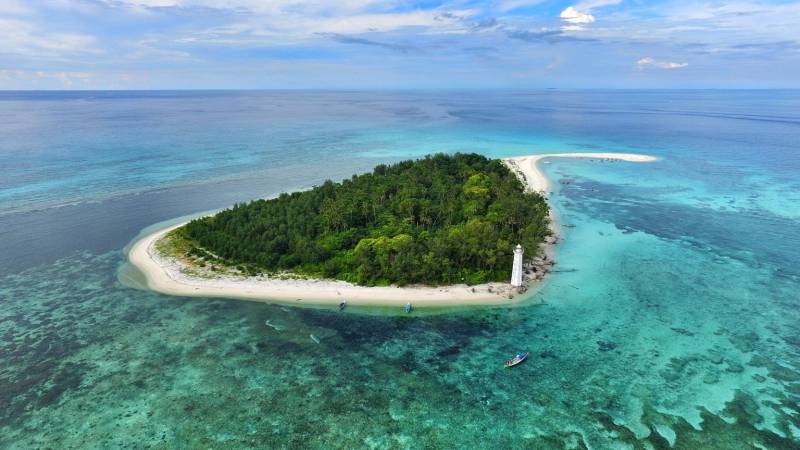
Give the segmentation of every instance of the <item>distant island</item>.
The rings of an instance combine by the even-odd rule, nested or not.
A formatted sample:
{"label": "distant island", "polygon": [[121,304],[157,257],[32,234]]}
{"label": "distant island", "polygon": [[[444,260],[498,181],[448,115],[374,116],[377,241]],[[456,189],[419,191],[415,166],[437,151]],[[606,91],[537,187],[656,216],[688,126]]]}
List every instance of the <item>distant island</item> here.
{"label": "distant island", "polygon": [[[389,165],[379,165],[370,173],[355,176],[338,183],[330,181],[302,192],[284,193],[275,198],[256,200],[153,233],[136,242],[129,251],[130,262],[144,274],[146,287],[168,294],[328,304],[347,299],[350,304],[391,305],[411,301],[424,305],[495,304],[507,302],[549,271],[553,263],[550,247],[557,240],[554,217],[546,201],[547,181],[536,164],[546,157],[577,157],[644,162],[656,159],[645,155],[606,153],[570,153],[511,158],[502,161],[477,154],[439,154]],[[513,248],[518,244],[525,248],[523,286],[511,286]]]}

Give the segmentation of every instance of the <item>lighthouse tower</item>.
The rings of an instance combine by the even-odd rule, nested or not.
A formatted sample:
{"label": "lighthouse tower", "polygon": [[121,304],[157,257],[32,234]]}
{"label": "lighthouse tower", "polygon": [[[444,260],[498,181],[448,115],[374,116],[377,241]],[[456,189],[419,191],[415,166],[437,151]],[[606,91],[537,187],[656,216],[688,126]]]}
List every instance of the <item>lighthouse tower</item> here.
{"label": "lighthouse tower", "polygon": [[524,251],[521,245],[518,244],[514,250],[514,255],[512,272],[511,279],[511,285],[515,287],[522,287],[522,271],[523,253]]}

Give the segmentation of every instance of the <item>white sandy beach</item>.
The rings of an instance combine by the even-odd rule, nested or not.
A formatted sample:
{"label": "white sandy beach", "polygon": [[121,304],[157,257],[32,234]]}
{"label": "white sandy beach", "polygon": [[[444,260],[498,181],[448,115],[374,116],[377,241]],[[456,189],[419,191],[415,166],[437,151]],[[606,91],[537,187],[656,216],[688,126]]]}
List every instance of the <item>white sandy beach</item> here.
{"label": "white sandy beach", "polygon": [[148,288],[161,293],[180,296],[209,297],[219,297],[295,304],[299,303],[316,305],[327,304],[338,304],[346,298],[348,305],[404,306],[409,300],[415,306],[482,305],[499,304],[510,301],[511,286],[507,283],[494,283],[474,286],[458,285],[442,287],[415,286],[411,287],[364,287],[341,281],[306,279],[287,280],[264,277],[241,277],[222,275],[212,279],[192,277],[182,273],[182,263],[159,255],[155,249],[155,242],[173,229],[184,224],[179,224],[147,235],[132,246],[128,254],[129,260],[146,278]]}
{"label": "white sandy beach", "polygon": [[544,193],[548,192],[550,188],[550,181],[540,169],[539,164],[544,160],[550,158],[584,158],[604,160],[618,160],[632,162],[652,162],[658,159],[652,156],[638,154],[620,153],[555,153],[506,158],[505,160],[512,168],[516,167],[521,171],[525,178],[525,182],[530,190],[535,192]]}
{"label": "white sandy beach", "polygon": [[[147,235],[132,245],[128,254],[129,262],[143,274],[148,288],[161,293],[179,296],[232,298],[257,301],[317,305],[335,305],[346,299],[348,305],[401,306],[410,301],[415,307],[438,306],[498,305],[516,302],[514,295],[517,291],[508,283],[493,283],[473,286],[461,285],[437,287],[419,286],[397,287],[364,287],[341,281],[305,279],[280,279],[263,277],[241,277],[230,275],[222,275],[211,278],[192,277],[183,273],[183,262],[159,255],[154,244],[167,233],[183,223]],[[555,157],[606,159],[639,162],[655,161],[654,157],[644,155],[617,153],[559,153],[507,158],[506,162],[519,175],[523,175],[529,190],[545,193],[549,187],[549,181],[537,165],[544,159]],[[546,253],[552,258],[552,244]],[[540,271],[536,279],[542,278]]]}

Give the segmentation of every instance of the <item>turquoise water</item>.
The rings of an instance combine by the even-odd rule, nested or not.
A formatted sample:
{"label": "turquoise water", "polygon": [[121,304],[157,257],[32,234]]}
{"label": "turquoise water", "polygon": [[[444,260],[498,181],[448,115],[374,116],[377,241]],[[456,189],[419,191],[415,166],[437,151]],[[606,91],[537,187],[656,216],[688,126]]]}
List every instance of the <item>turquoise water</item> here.
{"label": "turquoise water", "polygon": [[[239,92],[235,93],[2,93],[0,102],[0,296],[0,448],[576,448],[787,449],[800,447],[800,139],[800,91],[546,91],[542,92],[426,93]],[[565,225],[555,273],[522,306],[393,316],[384,311],[356,310],[346,313],[235,301],[174,298],[124,287],[116,277],[124,261],[122,249],[144,228],[158,222],[351,174],[379,163],[436,151],[461,150],[504,156],[556,151],[632,151],[661,157],[652,164],[557,159],[545,169],[555,181],[551,200]],[[502,362],[521,349],[531,351],[531,359],[513,370],[502,369]],[[301,165],[310,159],[321,161],[315,169]]]}

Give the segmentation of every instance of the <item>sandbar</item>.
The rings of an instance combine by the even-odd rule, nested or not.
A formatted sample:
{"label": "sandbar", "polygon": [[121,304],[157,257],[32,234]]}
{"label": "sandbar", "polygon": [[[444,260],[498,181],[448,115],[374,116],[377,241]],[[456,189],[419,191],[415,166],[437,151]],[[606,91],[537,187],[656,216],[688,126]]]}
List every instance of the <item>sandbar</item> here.
{"label": "sandbar", "polygon": [[550,181],[539,166],[542,161],[549,158],[584,158],[604,160],[618,160],[632,162],[652,162],[657,161],[656,157],[647,155],[626,153],[551,153],[507,158],[503,160],[513,169],[515,168],[520,169],[516,172],[519,177],[520,171],[524,177],[524,181],[530,191],[545,193],[550,189]]}

